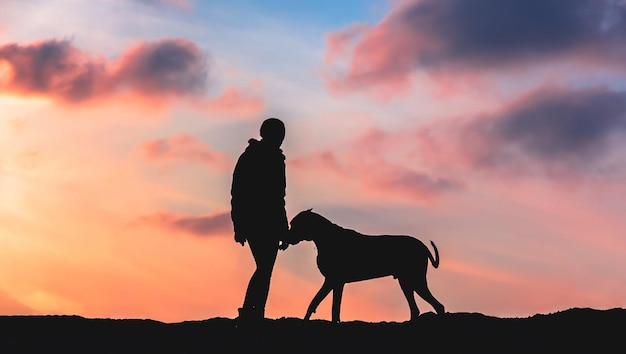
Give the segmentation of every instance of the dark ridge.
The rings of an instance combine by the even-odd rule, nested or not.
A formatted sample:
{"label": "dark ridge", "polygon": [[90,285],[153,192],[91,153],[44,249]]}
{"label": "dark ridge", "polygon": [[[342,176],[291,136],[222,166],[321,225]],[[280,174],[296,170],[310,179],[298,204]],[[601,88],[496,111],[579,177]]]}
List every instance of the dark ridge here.
{"label": "dark ridge", "polygon": [[597,310],[577,308],[555,313],[524,318],[499,318],[476,313],[451,313],[441,316],[430,313],[423,314],[414,322],[389,322],[371,323],[356,321],[336,324],[323,320],[304,321],[296,318],[267,319],[259,328],[246,330],[237,329],[235,319],[219,318],[168,324],[152,320],[124,319],[89,319],[77,316],[0,316],[0,353],[228,353],[337,353],[341,352],[360,353],[395,353],[399,352],[442,353],[580,353],[619,352],[624,349],[623,340],[626,329],[626,309]]}

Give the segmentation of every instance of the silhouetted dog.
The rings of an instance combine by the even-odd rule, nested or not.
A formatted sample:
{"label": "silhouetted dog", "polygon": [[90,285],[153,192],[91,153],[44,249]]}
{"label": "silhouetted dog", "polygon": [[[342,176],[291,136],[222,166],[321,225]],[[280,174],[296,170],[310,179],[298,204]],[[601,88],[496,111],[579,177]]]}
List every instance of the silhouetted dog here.
{"label": "silhouetted dog", "polygon": [[294,244],[304,240],[315,242],[318,252],[317,262],[319,270],[325,278],[323,285],[311,302],[304,319],[308,320],[326,296],[333,290],[332,322],[340,322],[340,308],[343,288],[346,283],[393,275],[397,279],[408,302],[411,313],[411,320],[415,320],[420,314],[413,295],[414,290],[440,314],[445,312],[444,306],[436,300],[427,287],[426,274],[429,260],[436,269],[440,259],[435,244],[431,241],[435,254],[434,258],[427,247],[421,241],[409,236],[374,236],[364,235],[352,230],[342,228],[309,209],[298,214],[291,220],[290,243]]}

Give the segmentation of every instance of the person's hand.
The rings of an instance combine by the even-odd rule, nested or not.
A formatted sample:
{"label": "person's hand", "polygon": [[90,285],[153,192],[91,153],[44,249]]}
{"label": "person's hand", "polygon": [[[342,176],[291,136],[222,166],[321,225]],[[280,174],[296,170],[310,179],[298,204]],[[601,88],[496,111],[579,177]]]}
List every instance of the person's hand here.
{"label": "person's hand", "polygon": [[282,241],[281,240],[278,246],[278,249],[282,251],[286,250],[289,246],[290,245],[286,242]]}
{"label": "person's hand", "polygon": [[243,246],[245,245],[246,238],[239,232],[235,232],[235,241],[239,243]]}

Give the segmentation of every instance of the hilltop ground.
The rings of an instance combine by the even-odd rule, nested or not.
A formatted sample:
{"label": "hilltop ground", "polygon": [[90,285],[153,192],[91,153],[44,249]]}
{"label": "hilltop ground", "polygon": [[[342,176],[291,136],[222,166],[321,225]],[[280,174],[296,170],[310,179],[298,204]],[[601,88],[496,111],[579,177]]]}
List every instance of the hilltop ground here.
{"label": "hilltop ground", "polygon": [[76,316],[0,316],[0,353],[250,353],[254,352],[291,353],[384,353],[407,352],[434,353],[557,353],[623,352],[626,335],[626,309],[601,310],[583,309],[571,309],[548,315],[537,315],[527,318],[497,318],[475,313],[452,313],[440,316],[429,313],[423,315],[414,323],[369,323],[356,321],[336,324],[321,320],[306,322],[292,317],[266,321],[258,331],[243,332],[235,327],[235,319],[217,318],[199,321],[166,324],[150,320],[134,320],[88,319]]}

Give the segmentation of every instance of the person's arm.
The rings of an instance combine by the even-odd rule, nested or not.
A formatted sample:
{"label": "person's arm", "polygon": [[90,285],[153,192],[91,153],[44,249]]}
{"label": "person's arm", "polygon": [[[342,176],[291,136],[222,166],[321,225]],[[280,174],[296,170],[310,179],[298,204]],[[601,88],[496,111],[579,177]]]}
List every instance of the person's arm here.
{"label": "person's arm", "polygon": [[285,204],[286,188],[286,172],[285,157],[281,153],[281,173],[280,177],[281,185],[280,187],[283,207],[282,208],[283,214],[282,218],[284,221],[283,235],[281,235],[280,239],[279,250],[286,250],[290,244],[295,244],[298,242],[291,242],[289,230],[289,224],[286,212]]}
{"label": "person's arm", "polygon": [[247,203],[245,202],[246,194],[249,194],[249,187],[247,177],[250,172],[249,163],[250,165],[249,156],[244,152],[239,158],[235,167],[233,174],[231,189],[231,219],[233,223],[235,241],[244,246],[247,238],[247,233],[245,229],[246,222],[248,222],[246,213],[248,213],[247,209],[248,207]]}

